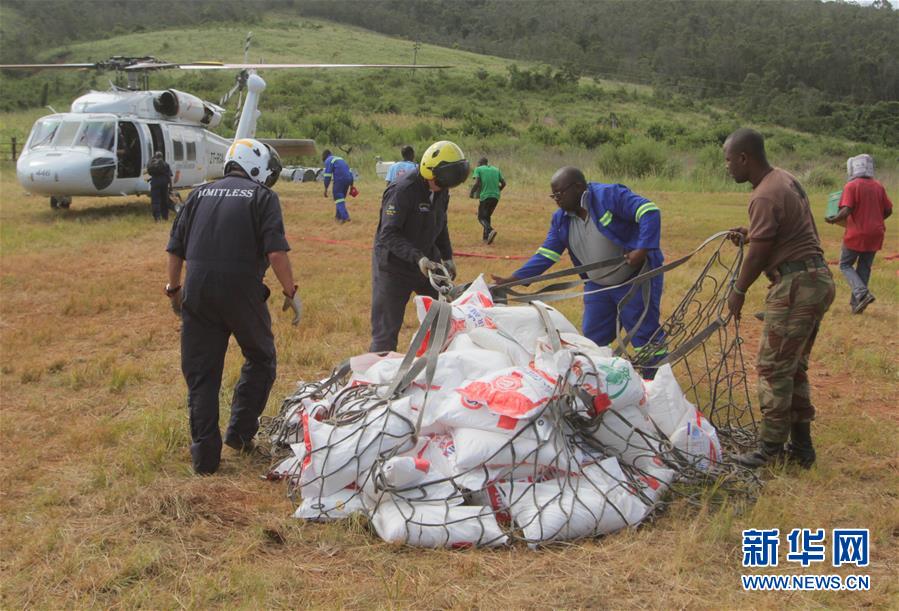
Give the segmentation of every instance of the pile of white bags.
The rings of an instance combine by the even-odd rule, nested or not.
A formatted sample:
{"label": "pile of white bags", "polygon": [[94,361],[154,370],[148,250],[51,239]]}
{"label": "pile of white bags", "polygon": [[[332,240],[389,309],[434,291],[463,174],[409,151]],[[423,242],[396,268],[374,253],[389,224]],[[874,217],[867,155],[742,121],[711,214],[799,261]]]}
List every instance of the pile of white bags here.
{"label": "pile of white bags", "polygon": [[[483,279],[479,277],[453,304],[443,345],[433,346],[430,331],[414,349],[431,364],[418,373],[401,354],[361,355],[350,360],[350,373],[343,386],[304,384],[282,411],[279,443],[289,443],[293,455],[274,468],[271,475],[287,478],[302,498],[294,516],[314,520],[345,518],[356,511],[365,514],[383,540],[427,547],[493,546],[507,544],[512,536],[532,545],[604,534],[637,524],[652,511],[677,476],[679,464],[707,470],[720,458],[720,447],[714,428],[682,394],[669,366],[662,367],[654,383],[642,380],[630,363],[582,336],[560,312],[541,303],[533,306],[496,306]],[[419,319],[424,321],[435,302],[428,297],[415,298]]]}

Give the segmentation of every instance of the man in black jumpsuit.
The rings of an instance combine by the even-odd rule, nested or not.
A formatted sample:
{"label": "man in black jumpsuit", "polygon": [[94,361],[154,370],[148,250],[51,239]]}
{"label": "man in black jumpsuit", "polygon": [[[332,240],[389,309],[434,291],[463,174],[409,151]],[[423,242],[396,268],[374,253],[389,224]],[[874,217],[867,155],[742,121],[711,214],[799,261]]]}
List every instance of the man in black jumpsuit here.
{"label": "man in black jumpsuit", "polygon": [[147,165],[147,172],[150,177],[152,214],[155,221],[164,220],[168,220],[169,200],[169,195],[172,179],[172,174],[170,166],[165,162],[162,152],[158,151],[153,154],[151,162]]}
{"label": "man in black jumpsuit", "polygon": [[460,148],[447,140],[433,144],[425,153],[418,170],[407,173],[386,188],[382,198],[381,214],[373,250],[372,275],[372,307],[371,312],[372,340],[369,350],[373,352],[384,352],[396,349],[407,303],[412,292],[437,298],[437,293],[430,283],[428,274],[440,261],[454,278],[456,273],[447,221],[449,189],[466,181],[470,167]]}
{"label": "man in black jumpsuit", "polygon": [[[195,189],[174,222],[167,250],[169,254],[167,294],[182,318],[182,370],[188,387],[193,469],[199,474],[213,474],[219,466],[222,444],[219,428],[219,395],[224,362],[230,336],[234,335],[246,360],[233,394],[230,419],[223,443],[242,452],[252,450],[259,417],[265,407],[276,373],[276,355],[267,302],[270,292],[262,280],[270,263],[286,295],[283,309],[294,308],[294,324],[299,323],[300,305],[289,259],[279,198],[269,187],[276,180],[281,167],[276,153],[260,142],[243,138],[230,147],[225,163],[226,177]],[[187,269],[183,290],[180,285],[181,268],[186,259]]]}

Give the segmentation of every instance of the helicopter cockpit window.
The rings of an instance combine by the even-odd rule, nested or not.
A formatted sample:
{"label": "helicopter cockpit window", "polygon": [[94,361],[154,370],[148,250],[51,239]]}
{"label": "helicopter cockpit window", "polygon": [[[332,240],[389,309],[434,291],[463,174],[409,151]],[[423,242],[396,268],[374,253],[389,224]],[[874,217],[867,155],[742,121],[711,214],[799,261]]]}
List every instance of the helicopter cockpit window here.
{"label": "helicopter cockpit window", "polygon": [[53,141],[53,146],[70,146],[72,145],[81,126],[81,121],[64,121],[58,130]]}
{"label": "helicopter cockpit window", "polygon": [[50,146],[61,124],[60,120],[44,120],[36,123],[28,148],[35,148],[43,146]]}
{"label": "helicopter cockpit window", "polygon": [[105,122],[87,122],[75,143],[76,146],[87,146],[112,151],[114,146],[115,123],[111,121]]}

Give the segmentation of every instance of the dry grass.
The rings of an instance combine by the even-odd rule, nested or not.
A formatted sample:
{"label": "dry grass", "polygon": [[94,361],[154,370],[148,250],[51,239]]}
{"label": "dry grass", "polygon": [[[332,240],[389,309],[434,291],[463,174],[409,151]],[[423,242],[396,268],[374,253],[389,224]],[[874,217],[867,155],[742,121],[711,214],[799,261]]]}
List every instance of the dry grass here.
{"label": "dry grass", "polygon": [[[897,417],[896,262],[877,261],[873,283],[879,299],[863,317],[849,316],[844,282],[814,354],[813,383],[820,419],[816,426],[820,467],[809,473],[773,473],[756,505],[708,512],[677,505],[646,527],[593,541],[530,552],[521,546],[495,551],[433,551],[399,548],[380,542],[361,522],[321,525],[294,521],[282,486],[258,479],[266,465],[226,451],[220,475],[200,479],[190,474],[184,386],[179,369],[178,326],[162,293],[166,225],[151,223],[146,199],[78,200],[67,214],[52,214],[44,199],[23,196],[8,164],[0,166],[2,399],[1,607],[373,607],[711,607],[715,608],[897,606]],[[304,240],[309,235],[369,245],[375,228],[381,183],[365,180],[348,226],[333,225],[331,201],[322,198],[320,185],[279,185],[306,313],[303,325],[295,330],[280,312],[274,313],[280,372],[267,409],[272,414],[298,378],[316,378],[346,356],[363,351],[368,341],[369,251]],[[740,591],[740,530],[750,527],[841,527],[872,529],[872,591],[860,593],[748,594]],[[509,175],[510,187],[495,217],[500,236],[492,249],[480,245],[474,202],[455,194],[450,222],[458,251],[529,254],[542,238],[551,208],[544,184]],[[650,193],[663,208],[668,258],[687,252],[707,235],[745,220],[745,193],[710,194]],[[481,271],[510,272],[515,262],[459,259],[463,279]],[[222,399],[226,408],[241,365],[238,350],[228,353]],[[829,260],[837,256],[840,235],[833,227],[821,227]],[[747,321],[747,358],[752,360],[759,324]],[[668,279],[669,301],[688,280],[685,274]],[[562,307],[574,321],[580,319],[580,305],[574,301]],[[758,308],[764,291],[755,287],[747,310]],[[886,252],[898,250],[894,220]],[[411,310],[402,340],[412,337]],[[824,194],[815,195],[815,205],[823,210]],[[551,169],[530,180],[545,181]]]}

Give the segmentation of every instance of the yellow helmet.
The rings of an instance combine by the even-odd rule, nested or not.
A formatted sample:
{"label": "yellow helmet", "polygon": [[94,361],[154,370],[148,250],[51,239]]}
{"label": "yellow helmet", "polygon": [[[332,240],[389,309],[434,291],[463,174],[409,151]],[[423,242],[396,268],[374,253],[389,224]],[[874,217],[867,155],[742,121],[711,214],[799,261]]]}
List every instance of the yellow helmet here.
{"label": "yellow helmet", "polygon": [[433,180],[442,188],[452,188],[466,181],[469,175],[470,169],[469,163],[460,147],[450,141],[440,141],[433,144],[425,151],[420,163],[420,175],[427,180]]}

